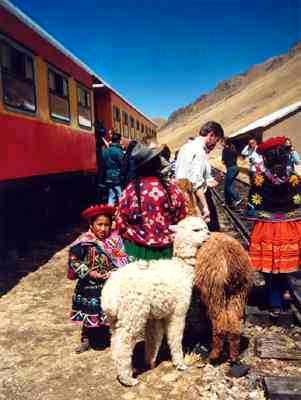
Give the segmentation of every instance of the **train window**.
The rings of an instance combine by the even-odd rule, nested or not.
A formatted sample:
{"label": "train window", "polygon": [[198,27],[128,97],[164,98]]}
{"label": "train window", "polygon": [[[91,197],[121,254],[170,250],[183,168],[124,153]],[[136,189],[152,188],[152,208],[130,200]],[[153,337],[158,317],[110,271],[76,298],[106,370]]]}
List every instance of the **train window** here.
{"label": "train window", "polygon": [[135,126],[135,122],[133,117],[130,117],[130,124],[131,128],[134,128]]}
{"label": "train window", "polygon": [[136,120],[136,129],[139,130],[140,130],[140,124],[138,120]]}
{"label": "train window", "polygon": [[81,127],[88,128],[92,128],[92,122],[91,101],[91,96],[89,91],[78,85],[77,87],[78,105],[78,123]]}
{"label": "train window", "polygon": [[113,117],[114,121],[120,121],[121,117],[120,119],[120,109],[117,107],[113,105]]}
{"label": "train window", "polygon": [[123,125],[122,130],[125,137],[128,137],[128,131],[129,117],[127,113],[128,112],[122,111],[122,119]]}
{"label": "train window", "polygon": [[145,125],[141,124],[141,133],[144,133],[144,126]]}
{"label": "train window", "polygon": [[27,51],[23,51],[20,47],[0,37],[0,61],[2,81],[3,100],[5,105],[12,108],[31,113],[36,113],[36,101],[34,75],[34,67],[33,58]]}
{"label": "train window", "polygon": [[48,68],[49,100],[50,116],[58,120],[65,122],[70,122],[70,110],[69,97],[68,82],[68,78],[55,70]]}
{"label": "train window", "polygon": [[128,115],[127,113],[123,111],[123,123],[124,125],[128,125],[128,118],[129,120]]}

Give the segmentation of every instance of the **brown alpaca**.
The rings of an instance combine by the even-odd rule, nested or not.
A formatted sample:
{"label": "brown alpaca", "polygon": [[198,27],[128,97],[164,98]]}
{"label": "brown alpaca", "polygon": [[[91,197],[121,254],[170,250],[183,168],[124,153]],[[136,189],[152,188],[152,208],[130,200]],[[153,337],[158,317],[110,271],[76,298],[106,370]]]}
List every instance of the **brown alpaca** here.
{"label": "brown alpaca", "polygon": [[212,361],[217,361],[221,354],[225,339],[228,339],[229,347],[229,361],[234,362],[237,360],[239,353],[241,329],[241,321],[243,320],[244,310],[248,291],[251,285],[251,272],[248,254],[237,240],[223,233],[212,233],[209,238],[199,249],[197,253],[195,269],[195,283],[201,298],[207,309],[208,316],[212,324],[212,348],[208,358]]}
{"label": "brown alpaca", "polygon": [[[241,330],[241,322],[243,318],[248,291],[251,286],[252,280],[252,274],[248,254],[237,240],[226,234],[225,233],[211,233],[209,238],[199,249],[197,253],[195,269],[195,283],[202,301],[207,308],[208,316],[212,324],[212,349],[209,357],[212,361],[217,360],[220,356],[223,348],[224,340],[228,338],[229,346],[229,359],[233,362],[237,360],[239,354],[239,350]],[[189,181],[184,178],[176,182],[178,186],[183,193],[187,204],[189,215],[200,216],[200,212],[195,194]]]}

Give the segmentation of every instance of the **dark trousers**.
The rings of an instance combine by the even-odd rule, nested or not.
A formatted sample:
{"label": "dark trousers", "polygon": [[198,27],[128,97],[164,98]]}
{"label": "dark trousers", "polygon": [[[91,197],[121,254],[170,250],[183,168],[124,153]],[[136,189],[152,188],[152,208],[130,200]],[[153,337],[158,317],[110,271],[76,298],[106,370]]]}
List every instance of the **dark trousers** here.
{"label": "dark trousers", "polygon": [[218,216],[215,204],[212,198],[211,188],[207,188],[205,195],[208,206],[210,213],[210,222],[208,223],[208,227],[210,231],[220,231],[220,226],[218,218]]}
{"label": "dark trousers", "polygon": [[237,176],[239,172],[237,165],[233,165],[227,169],[224,182],[224,194],[225,202],[227,205],[231,205],[233,201],[237,201],[241,198],[240,197],[239,193],[235,190],[235,179]]}
{"label": "dark trousers", "polygon": [[269,307],[273,308],[277,308],[284,309],[285,307],[285,302],[283,296],[286,291],[290,290],[290,286],[288,278],[288,274],[282,273],[277,274],[269,273],[264,273],[264,276],[266,283],[267,292]]}

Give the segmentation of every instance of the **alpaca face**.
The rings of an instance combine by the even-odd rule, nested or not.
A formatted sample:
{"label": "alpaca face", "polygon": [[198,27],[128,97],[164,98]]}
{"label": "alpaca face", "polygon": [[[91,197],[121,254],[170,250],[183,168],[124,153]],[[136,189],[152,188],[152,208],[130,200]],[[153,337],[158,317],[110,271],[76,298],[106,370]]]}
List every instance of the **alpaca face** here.
{"label": "alpaca face", "polygon": [[202,243],[208,239],[210,234],[207,225],[201,217],[189,216],[184,219],[177,224],[169,228],[175,232],[174,247],[174,255],[183,258],[190,258],[195,257],[197,249],[202,245]]}

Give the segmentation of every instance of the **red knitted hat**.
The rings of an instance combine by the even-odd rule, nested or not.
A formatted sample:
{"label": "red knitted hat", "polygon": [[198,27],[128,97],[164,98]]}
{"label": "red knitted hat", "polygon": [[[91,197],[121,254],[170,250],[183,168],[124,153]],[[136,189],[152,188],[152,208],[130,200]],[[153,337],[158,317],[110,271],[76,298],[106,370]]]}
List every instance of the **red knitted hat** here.
{"label": "red knitted hat", "polygon": [[284,146],[286,142],[287,138],[284,136],[276,136],[278,137],[273,137],[265,141],[258,145],[256,150],[258,154],[263,154],[267,151],[275,148],[279,146]]}
{"label": "red knitted hat", "polygon": [[91,206],[84,210],[81,215],[84,219],[88,220],[91,218],[99,216],[97,215],[102,215],[113,216],[115,212],[115,208],[111,206],[102,204],[98,204],[100,205]]}

